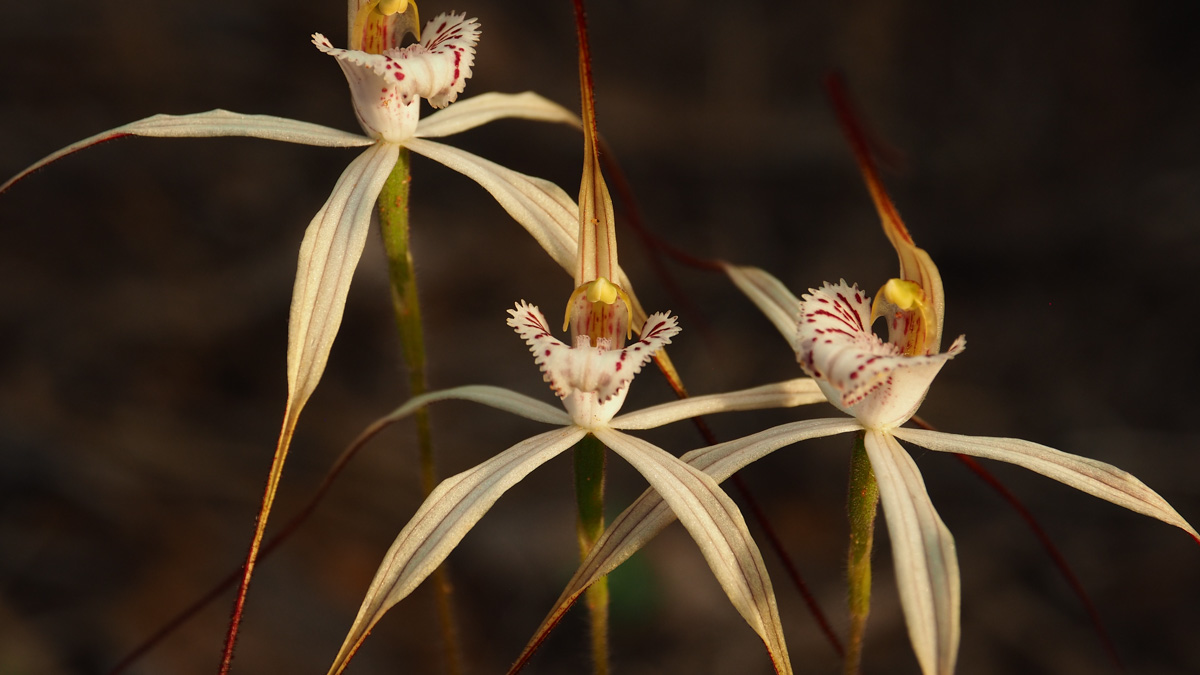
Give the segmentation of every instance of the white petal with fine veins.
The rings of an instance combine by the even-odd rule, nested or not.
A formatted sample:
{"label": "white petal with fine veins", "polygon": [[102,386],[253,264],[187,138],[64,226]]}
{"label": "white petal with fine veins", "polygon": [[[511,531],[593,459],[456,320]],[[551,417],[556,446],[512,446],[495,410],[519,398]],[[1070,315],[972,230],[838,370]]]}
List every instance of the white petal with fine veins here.
{"label": "white petal with fine veins", "polygon": [[896,345],[884,342],[871,331],[871,297],[843,281],[836,285],[827,283],[819,290],[811,290],[801,301],[796,344],[797,358],[805,372],[817,379],[829,400],[840,409],[853,416],[869,429],[891,428],[902,424],[913,415],[923,400],[933,379],[947,360],[958,354],[966,344],[961,336],[947,352],[930,356],[909,356],[902,354]]}
{"label": "white petal with fine veins", "polygon": [[960,579],[954,540],[937,513],[927,493],[920,472],[910,456],[888,432],[868,431],[863,441],[876,478],[892,547],[898,590],[912,644],[924,675],[952,675],[960,637]]}
{"label": "white petal with fine veins", "polygon": [[398,49],[389,49],[380,54],[336,48],[321,33],[313,34],[313,43],[319,50],[336,58],[349,83],[356,112],[360,122],[370,136],[389,142],[402,142],[415,134],[419,116],[419,98],[427,98],[434,107],[443,107],[454,101],[471,75],[476,42],[479,35],[479,27],[475,19],[466,19],[465,15],[442,14],[428,24],[421,43]]}
{"label": "white petal with fine veins", "polygon": [[353,161],[342,174],[329,198],[308,226],[300,248],[297,273],[294,285],[288,333],[288,375],[292,414],[296,415],[318,383],[340,325],[352,276],[363,251],[373,209],[382,187],[395,165],[399,152],[398,145],[379,144],[373,146]]}
{"label": "white petal with fine veins", "polygon": [[648,318],[639,340],[617,351],[590,345],[587,336],[581,336],[574,348],[553,337],[545,318],[535,306],[522,302],[511,310],[508,322],[527,343],[552,390],[561,398],[576,424],[589,429],[605,424],[618,412],[628,390],[628,384],[659,348],[666,345],[680,331],[675,318],[659,312]]}

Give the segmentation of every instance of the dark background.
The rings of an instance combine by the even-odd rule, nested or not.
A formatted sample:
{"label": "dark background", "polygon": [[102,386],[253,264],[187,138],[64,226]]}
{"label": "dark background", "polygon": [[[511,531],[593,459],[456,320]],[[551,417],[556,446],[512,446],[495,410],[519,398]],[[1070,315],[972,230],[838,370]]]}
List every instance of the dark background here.
{"label": "dark background", "polygon": [[[1194,287],[1200,243],[1200,44],[1200,4],[1185,2],[939,4],[928,2],[594,3],[592,18],[599,124],[627,171],[652,229],[689,252],[765,267],[798,292],[842,276],[874,292],[897,268],[819,85],[830,69],[841,69],[873,130],[900,153],[886,181],[914,236],[939,264],[947,292],[946,339],[965,332],[970,347],[939,376],[921,413],[945,431],[1025,438],[1113,463],[1141,477],[1194,523],[1200,522]],[[242,560],[283,409],[287,309],[301,233],[355,152],[249,140],[127,140],[76,155],[20,183],[0,201],[0,673],[99,673]],[[227,108],[357,129],[340,70],[307,41],[317,29],[344,45],[345,8],[336,1],[61,2],[0,4],[0,175],[9,175],[64,144],[147,115]],[[557,322],[571,283],[474,183],[423,159],[414,159],[413,231],[425,306],[433,386],[497,383],[552,401],[521,342],[504,324],[506,307],[525,297]],[[324,672],[385,549],[419,502],[411,424],[401,424],[363,452],[313,520],[256,574],[236,665],[240,673]],[[961,673],[1115,673],[1078,602],[1016,513],[950,456],[912,449],[936,505],[956,537],[963,578]],[[1019,469],[989,464],[1043,522],[1091,595],[1131,673],[1200,673],[1200,549],[1184,534]],[[504,498],[449,559],[471,671],[498,672],[514,658],[574,567],[570,461],[549,463]],[[769,673],[759,642],[724,598],[686,534],[674,526],[614,579],[613,659],[618,673]],[[346,441],[407,396],[391,320],[382,254],[371,238],[325,378],[302,418],[272,524],[295,511]],[[710,393],[798,375],[789,346],[723,278],[673,265],[688,302],[667,293],[630,230],[621,230],[622,258],[648,308],[677,310],[685,330],[670,349],[693,393]],[[848,437],[781,450],[745,473],[838,630],[844,633],[845,489]],[[484,26],[469,94],[532,89],[575,109],[578,98],[569,2],[426,2],[422,14],[465,8]],[[505,120],[449,142],[577,191],[580,141],[571,130]],[[425,586],[381,622],[351,671],[437,673],[438,639]],[[541,427],[466,403],[445,403],[433,413],[444,474],[467,468]],[[886,535],[881,532],[864,673],[917,672],[897,603]],[[134,673],[203,673],[215,669],[230,602],[227,595],[140,663]],[[838,664],[771,552],[767,551],[797,672],[837,673]],[[587,672],[582,617],[571,615],[529,672]],[[722,439],[833,409],[825,407],[711,419]],[[645,484],[617,461],[610,463],[610,503],[625,505]],[[660,376],[647,373],[634,388],[626,409],[671,398]],[[646,436],[680,454],[700,442],[683,423]]]}

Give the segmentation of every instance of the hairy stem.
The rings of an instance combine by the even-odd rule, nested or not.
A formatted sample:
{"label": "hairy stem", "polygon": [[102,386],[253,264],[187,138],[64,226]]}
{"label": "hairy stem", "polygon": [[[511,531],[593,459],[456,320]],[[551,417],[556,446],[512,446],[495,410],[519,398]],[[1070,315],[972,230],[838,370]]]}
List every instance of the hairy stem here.
{"label": "hairy stem", "polygon": [[[387,256],[392,299],[397,328],[400,334],[401,352],[408,369],[410,396],[416,396],[427,392],[425,348],[417,285],[410,245],[408,200],[411,181],[409,151],[401,148],[398,160],[379,197],[378,210],[381,235]],[[456,675],[463,672],[457,629],[451,597],[452,589],[444,564],[432,576],[443,642],[447,674]],[[422,493],[427,496],[437,484],[429,411],[423,408],[414,414],[417,432]]]}
{"label": "hairy stem", "polygon": [[851,462],[847,505],[850,524],[850,540],[848,562],[848,600],[850,619],[850,630],[844,664],[844,674],[856,675],[860,669],[866,624],[870,608],[871,580],[871,556],[879,495],[878,488],[864,444],[864,432],[859,432],[856,437]]}
{"label": "hairy stem", "polygon": [[[605,529],[604,510],[604,492],[606,447],[593,436],[588,435],[577,443],[573,450],[576,494],[578,509],[577,531],[581,560],[586,557]],[[609,598],[607,576],[594,583],[586,592],[585,601],[589,612],[592,655],[595,675],[605,675],[609,672],[608,653],[608,618]]]}

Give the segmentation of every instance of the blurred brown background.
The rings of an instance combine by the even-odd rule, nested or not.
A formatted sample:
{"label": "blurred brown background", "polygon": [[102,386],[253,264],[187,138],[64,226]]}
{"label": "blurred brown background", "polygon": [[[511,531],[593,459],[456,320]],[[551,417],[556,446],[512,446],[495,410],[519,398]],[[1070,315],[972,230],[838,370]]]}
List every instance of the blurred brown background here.
{"label": "blurred brown background", "polygon": [[[1113,463],[1141,477],[1195,523],[1200,521],[1194,284],[1200,250],[1200,44],[1200,5],[1190,1],[998,4],[671,2],[592,4],[599,124],[625,167],[653,229],[690,252],[766,267],[797,291],[843,276],[874,292],[896,266],[819,85],[824,74],[840,68],[873,129],[903,155],[886,180],[915,237],[939,263],[948,293],[947,337],[966,333],[970,349],[944,369],[921,413],[946,431],[1026,438]],[[78,154],[18,184],[0,202],[0,673],[100,673],[243,558],[282,411],[286,320],[298,240],[354,152],[247,140],[130,140]],[[345,9],[338,1],[61,2],[0,4],[0,175],[7,176],[67,142],[158,112],[185,113],[221,107],[357,129],[341,71],[307,41],[314,30],[344,44]],[[497,383],[552,401],[522,344],[504,324],[505,309],[522,297],[558,317],[571,283],[475,184],[428,161],[414,159],[413,219],[434,386]],[[244,673],[324,672],[384,550],[419,502],[411,425],[401,424],[362,453],[311,523],[257,573],[235,668]],[[1078,602],[1016,514],[950,456],[913,449],[935,503],[957,539],[964,584],[960,673],[1114,673]],[[1186,535],[1016,468],[989,465],[1039,517],[1081,577],[1131,673],[1200,673],[1200,551]],[[569,462],[551,462],[502,500],[450,558],[471,672],[500,672],[516,655],[574,567]],[[613,658],[619,673],[768,673],[760,644],[722,595],[688,537],[675,526],[614,578]],[[346,441],[407,396],[391,321],[382,254],[371,239],[323,383],[303,416],[272,523],[294,512]],[[671,351],[695,394],[751,386],[799,374],[788,345],[723,278],[672,266],[692,306],[666,292],[632,233],[621,231],[622,256],[648,309],[675,309],[685,329]],[[745,472],[826,610],[842,631],[847,437],[785,449]],[[425,3],[424,16],[456,8],[479,17],[484,31],[468,92],[535,90],[574,108],[578,100],[570,3],[563,1]],[[580,141],[569,129],[502,121],[449,142],[577,190]],[[431,597],[424,587],[381,622],[351,672],[439,672]],[[467,404],[446,403],[433,413],[444,474],[465,469],[541,427]],[[917,672],[896,602],[887,535],[880,535],[865,673]],[[230,600],[225,596],[131,672],[202,673],[215,669]],[[837,673],[838,665],[772,554],[768,553],[797,672]],[[572,614],[529,672],[587,672],[583,620]],[[832,408],[713,418],[723,439]],[[613,460],[609,501],[618,509],[644,487],[637,474]],[[633,389],[627,408],[670,399],[661,377],[647,373]],[[647,435],[678,454],[700,443],[684,424]]]}

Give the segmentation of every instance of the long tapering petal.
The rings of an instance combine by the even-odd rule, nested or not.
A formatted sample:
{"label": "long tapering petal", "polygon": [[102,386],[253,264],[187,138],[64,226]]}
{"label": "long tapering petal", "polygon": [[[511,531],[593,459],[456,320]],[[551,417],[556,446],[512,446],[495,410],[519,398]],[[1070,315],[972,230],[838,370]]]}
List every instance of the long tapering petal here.
{"label": "long tapering petal", "polygon": [[444,137],[462,132],[502,118],[513,118],[566,124],[577,128],[581,124],[577,115],[564,107],[533,92],[524,92],[516,94],[489,92],[461,100],[420,120],[417,127],[416,136],[422,138]]}
{"label": "long tapering petal", "polygon": [[352,276],[363,250],[374,206],[382,187],[398,159],[399,145],[379,144],[370,148],[351,163],[339,178],[330,196],[309,225],[301,244],[289,320],[288,357],[289,406],[292,415],[297,415],[320,380],[333,342],[339,329]]}
{"label": "long tapering petal", "polygon": [[644,429],[653,428],[688,418],[723,412],[792,407],[827,401],[816,382],[810,378],[797,378],[791,380],[733,392],[691,397],[654,406],[615,417],[609,425],[617,429]]}
{"label": "long tapering petal", "polygon": [[914,461],[899,443],[885,431],[867,431],[865,445],[878,485],[892,547],[898,590],[910,638],[924,675],[951,675],[954,670],[960,635],[960,579],[953,537],[938,515],[926,491],[922,477]]}
{"label": "long tapering petal", "polygon": [[506,491],[536,468],[568,448],[587,433],[575,426],[553,430],[525,440],[471,469],[446,479],[432,492],[398,536],[387,553],[368,590],[358,614],[329,672],[340,673],[373,626],[386,611],[409,594],[442,562],[465,535]]}
{"label": "long tapering petal", "polygon": [[112,129],[74,143],[51,154],[30,166],[0,186],[0,192],[7,190],[11,185],[33,172],[67,155],[107,141],[128,136],[165,137],[221,137],[234,136],[251,137],[302,144],[331,147],[358,147],[370,145],[373,141],[367,137],[315,124],[290,119],[264,115],[249,115],[220,110],[184,115],[157,115]]}
{"label": "long tapering petal", "polygon": [[571,425],[571,419],[563,409],[504,388],[487,385],[469,385],[426,393],[412,398],[375,424],[394,422],[431,403],[444,400],[465,400],[485,405],[536,421],[558,425]]}
{"label": "long tapering petal", "polygon": [[525,175],[462,150],[436,142],[420,139],[411,139],[404,143],[410,150],[434,160],[474,180],[487,190],[508,213],[531,234],[559,265],[570,272],[574,270],[577,244],[578,208],[572,199],[560,188],[551,182]]}
{"label": "long tapering petal", "polygon": [[[676,519],[674,512],[654,489],[649,489],[613,520],[582,563],[516,662],[510,674],[524,664],[567,611],[589,586],[616,568]],[[681,460],[706,473],[720,483],[745,466],[778,449],[806,439],[829,436],[859,430],[859,425],[851,418],[808,420],[782,425],[736,440],[695,450],[682,456]]]}
{"label": "long tapering petal", "polygon": [[1195,529],[1159,495],[1131,474],[1104,462],[1063,452],[1046,446],[1018,439],[967,436],[917,429],[899,428],[892,431],[895,436],[931,450],[958,453],[1008,462],[1031,470],[1092,495],[1183,529],[1195,538],[1200,538]]}
{"label": "long tapering petal", "polygon": [[711,477],[650,443],[614,430],[601,428],[594,431],[595,436],[608,447],[632,464],[664,499],[696,542],[714,574],[735,607],[765,643],[777,673],[792,673],[773,589],[764,562],[737,507]]}
{"label": "long tapering petal", "polygon": [[783,283],[773,276],[759,268],[724,264],[724,270],[737,287],[758,307],[787,340],[787,344],[794,347],[797,339],[797,324],[799,317],[801,301],[785,287]]}

